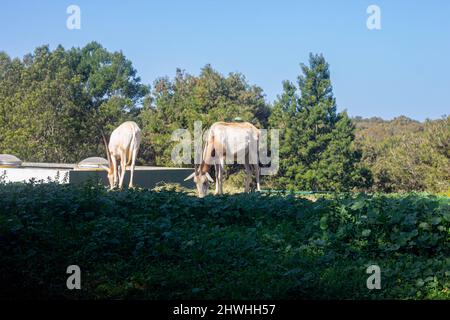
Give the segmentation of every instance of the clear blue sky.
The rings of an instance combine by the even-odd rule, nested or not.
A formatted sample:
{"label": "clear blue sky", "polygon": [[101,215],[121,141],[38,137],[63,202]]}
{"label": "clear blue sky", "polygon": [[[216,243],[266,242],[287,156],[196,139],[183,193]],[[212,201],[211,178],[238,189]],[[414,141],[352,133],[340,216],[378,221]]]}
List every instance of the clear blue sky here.
{"label": "clear blue sky", "polygon": [[[34,1],[3,1],[0,5],[0,49],[15,57],[21,57],[41,44],[49,44],[53,50],[59,43],[65,47],[82,46],[94,39],[110,50],[121,50],[133,63],[143,81],[150,84],[159,76],[173,76],[177,67],[197,75],[201,67],[208,63],[222,73],[238,71],[244,74],[249,82],[263,88],[268,101],[273,101],[282,90],[281,81],[287,79],[295,82],[299,72],[299,63],[307,61],[309,52],[322,53],[330,64],[332,80],[339,110],[346,109],[351,116],[380,116],[388,119],[402,114],[420,120],[439,117],[450,112],[450,1],[444,0],[417,1],[407,0],[287,1],[238,0],[180,1],[83,1],[79,0],[67,1],[46,0]],[[381,7],[381,30],[370,31],[366,28],[367,8],[371,3]],[[71,3],[81,7],[81,30],[66,29],[67,8]]]}

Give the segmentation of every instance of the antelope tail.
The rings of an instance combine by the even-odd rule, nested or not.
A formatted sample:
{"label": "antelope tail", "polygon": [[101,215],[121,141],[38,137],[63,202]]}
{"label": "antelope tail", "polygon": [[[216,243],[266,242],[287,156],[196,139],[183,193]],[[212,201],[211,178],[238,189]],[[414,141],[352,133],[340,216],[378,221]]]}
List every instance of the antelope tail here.
{"label": "antelope tail", "polygon": [[127,166],[131,165],[132,162],[133,150],[135,146],[136,142],[136,136],[137,135],[133,134],[129,149],[128,148],[127,162],[126,166]]}

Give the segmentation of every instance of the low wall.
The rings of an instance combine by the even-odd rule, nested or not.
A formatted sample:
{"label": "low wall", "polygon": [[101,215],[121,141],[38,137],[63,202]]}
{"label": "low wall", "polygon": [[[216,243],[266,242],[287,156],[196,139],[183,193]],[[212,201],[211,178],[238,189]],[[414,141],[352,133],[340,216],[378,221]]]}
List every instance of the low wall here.
{"label": "low wall", "polygon": [[[32,179],[45,182],[49,180],[56,181],[63,183],[72,183],[77,184],[92,180],[98,181],[108,186],[107,174],[105,170],[93,169],[89,169],[77,170],[74,165],[64,164],[54,164],[24,163],[22,167],[16,168],[0,167],[0,176],[4,176],[4,179],[8,182],[26,182]],[[161,183],[177,183],[186,188],[194,188],[193,180],[185,181],[183,180],[193,172],[193,168],[176,168],[154,167],[140,166],[135,168],[134,177],[134,185],[138,187],[147,188],[152,188]],[[130,173],[127,169],[124,180],[124,186],[128,186]]]}
{"label": "low wall", "polygon": [[[195,188],[193,180],[185,181],[183,180],[192,173],[194,169],[186,168],[175,168],[141,167],[137,167],[134,173],[134,185],[139,187],[148,188],[153,188],[160,183],[177,183],[186,188]],[[74,170],[69,172],[69,179],[70,183],[82,183],[91,179],[98,181],[108,186],[107,172],[103,170]],[[124,186],[128,186],[131,171],[127,170],[124,179]]]}
{"label": "low wall", "polygon": [[32,179],[39,181],[40,180],[48,181],[49,179],[55,181],[62,183],[66,183],[69,182],[69,177],[70,169],[37,168],[4,168],[0,167],[0,176],[4,176],[4,177],[7,182],[27,182]]}

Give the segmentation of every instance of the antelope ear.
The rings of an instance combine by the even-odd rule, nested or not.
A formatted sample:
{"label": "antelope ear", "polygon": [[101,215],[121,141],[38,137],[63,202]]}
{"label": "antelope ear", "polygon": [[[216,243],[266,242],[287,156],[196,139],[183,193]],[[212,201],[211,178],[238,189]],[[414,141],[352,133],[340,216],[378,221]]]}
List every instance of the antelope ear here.
{"label": "antelope ear", "polygon": [[208,180],[212,183],[214,183],[214,181],[208,172],[206,172],[206,176]]}
{"label": "antelope ear", "polygon": [[186,178],[183,180],[186,181],[192,179],[195,175],[196,172],[194,172]]}

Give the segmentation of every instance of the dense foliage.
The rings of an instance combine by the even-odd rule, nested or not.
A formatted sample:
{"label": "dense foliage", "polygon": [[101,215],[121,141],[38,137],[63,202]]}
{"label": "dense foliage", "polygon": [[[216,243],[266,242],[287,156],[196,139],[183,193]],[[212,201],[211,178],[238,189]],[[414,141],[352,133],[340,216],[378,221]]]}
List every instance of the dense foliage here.
{"label": "dense foliage", "polygon": [[[450,199],[426,194],[382,195],[334,195],[314,201],[291,196],[246,194],[199,199],[183,192],[134,190],[108,192],[102,187],[91,185],[29,184],[0,184],[0,298],[28,297],[41,298],[147,298],[151,299],[246,298],[330,299],[358,298],[379,299],[450,298]],[[74,264],[79,265],[82,271],[82,290],[66,290],[66,267]],[[381,267],[381,290],[368,290],[366,268],[373,263]]]}
{"label": "dense foliage", "polygon": [[387,122],[378,118],[367,119],[355,118],[353,120],[357,127],[356,136],[356,143],[362,151],[364,164],[369,168],[373,174],[374,181],[372,189],[376,191],[393,192],[414,190],[435,192],[450,195],[450,115],[437,120],[427,120],[424,124],[405,117],[399,117]]}
{"label": "dense foliage", "polygon": [[[92,42],[81,48],[64,49],[61,45],[52,50],[47,46],[41,46],[21,59],[14,59],[0,51],[0,153],[13,154],[25,161],[54,162],[77,162],[89,156],[106,156],[100,137],[100,128],[108,134],[124,120],[135,120],[144,132],[138,159],[141,164],[174,166],[170,156],[175,142],[171,141],[171,135],[176,128],[188,129],[193,133],[194,121],[202,121],[204,131],[215,121],[229,121],[238,117],[261,128],[280,129],[280,169],[277,176],[263,180],[264,187],[300,190],[357,190],[390,192],[409,191],[425,191],[450,195],[450,117],[420,123],[404,117],[392,120],[349,118],[345,112],[337,112],[337,104],[332,89],[329,67],[322,55],[311,55],[308,65],[302,64],[297,83],[283,82],[283,91],[273,105],[267,104],[262,88],[251,84],[239,73],[221,74],[207,64],[197,76],[178,70],[174,78],[162,77],[155,81],[151,91],[149,85],[143,84],[132,64],[122,52],[110,52],[97,43]],[[228,182],[238,181],[235,187],[243,185],[239,177]]]}
{"label": "dense foliage", "polygon": [[207,65],[201,71],[200,76],[193,76],[178,69],[174,79],[162,78],[155,81],[152,94],[153,102],[145,107],[140,114],[140,118],[145,136],[144,141],[144,157],[153,158],[156,165],[174,166],[171,157],[172,148],[176,142],[172,142],[171,135],[176,129],[187,129],[194,134],[194,121],[200,121],[202,125],[202,130],[206,131],[215,121],[232,121],[236,118],[251,122],[261,128],[265,128],[270,109],[266,103],[261,88],[249,85],[243,75],[236,73],[231,73],[226,77],[214,70],[211,66]]}
{"label": "dense foliage", "polygon": [[149,88],[141,84],[131,63],[121,52],[109,52],[97,43],[91,42],[84,47],[65,50],[61,45],[52,51],[46,46],[37,47],[32,54],[27,55],[22,59],[12,59],[5,53],[0,53],[0,152],[13,154],[26,161],[59,162],[77,162],[86,157],[105,153],[101,143],[100,128],[107,132],[125,120],[132,119]]}

